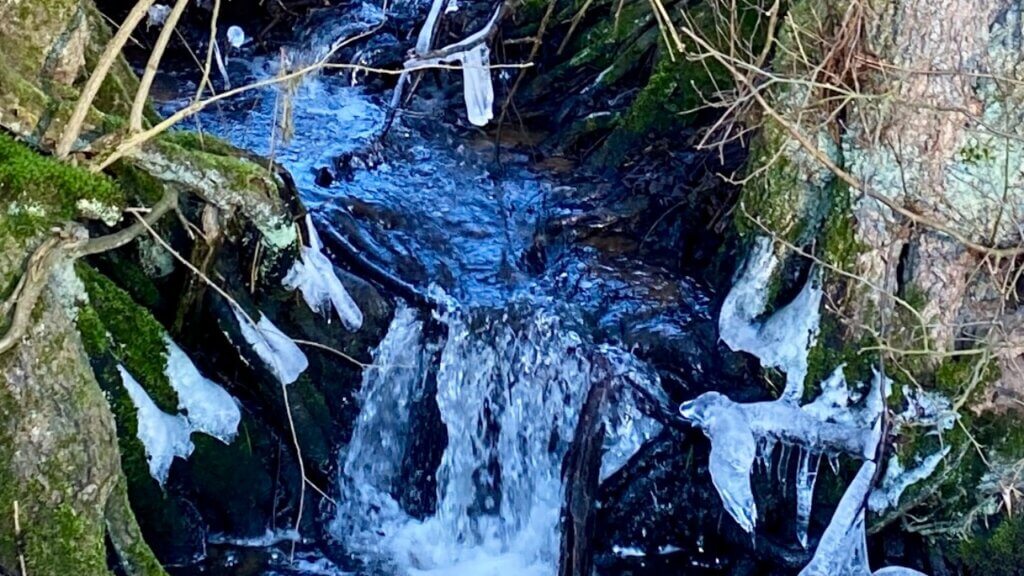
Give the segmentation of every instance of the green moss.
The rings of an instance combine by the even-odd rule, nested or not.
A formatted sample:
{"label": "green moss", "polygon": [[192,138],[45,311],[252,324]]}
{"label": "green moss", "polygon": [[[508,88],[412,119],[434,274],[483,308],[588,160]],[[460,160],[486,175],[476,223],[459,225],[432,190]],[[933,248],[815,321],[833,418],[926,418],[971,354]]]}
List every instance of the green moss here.
{"label": "green moss", "polygon": [[988,384],[996,381],[999,376],[999,369],[995,362],[980,355],[976,355],[947,357],[936,369],[934,375],[934,387],[948,398],[958,398],[970,389],[970,395],[967,399],[967,403],[971,404],[983,394]]}
{"label": "green moss", "polygon": [[144,205],[152,205],[161,199],[164,194],[164,185],[150,174],[136,167],[121,161],[112,168],[112,172],[128,198]]}
{"label": "green moss", "polygon": [[965,574],[981,576],[1019,576],[1024,573],[1024,520],[1019,516],[1004,519],[988,534],[959,543],[956,548],[956,555],[965,570]]}
{"label": "green moss", "polygon": [[828,196],[830,207],[821,233],[822,255],[826,263],[848,272],[855,272],[856,257],[864,251],[864,245],[856,239],[856,223],[851,208],[852,203],[849,186],[844,182],[836,178],[833,182]]}
{"label": "green moss", "polygon": [[834,314],[826,310],[822,313],[817,344],[808,352],[808,369],[804,390],[804,400],[809,401],[821,394],[820,383],[826,378],[840,365],[845,363],[844,374],[849,385],[870,385],[873,375],[873,369],[878,363],[878,354],[863,352],[872,342],[865,336],[859,339],[851,338],[849,333]]}
{"label": "green moss", "polygon": [[236,149],[231,148],[232,154],[222,154],[219,146],[193,148],[192,145],[199,142],[191,136],[183,136],[191,133],[177,132],[162,138],[158,145],[161,151],[170,157],[190,165],[203,172],[215,172],[228,179],[228,185],[235,190],[259,190],[270,176],[266,169],[246,159],[238,158]]}
{"label": "green moss", "polygon": [[178,146],[192,150],[209,153],[221,156],[237,157],[241,154],[237,148],[224,140],[210,134],[188,131],[173,131],[166,133],[163,137],[164,141],[172,143]]}
{"label": "green moss", "polygon": [[167,351],[164,339],[165,330],[149,312],[140,306],[124,291],[107,278],[90,267],[80,263],[76,268],[85,285],[94,314],[85,311],[86,323],[84,329],[80,320],[79,328],[85,330],[83,336],[91,350],[102,350],[103,346],[99,342],[100,327],[95,324],[101,323],[109,342],[109,351],[139,382],[158,406],[166,412],[176,413],[178,404],[177,394],[171,386],[164,372],[167,361]]}
{"label": "green moss", "polygon": [[787,146],[788,136],[784,129],[768,120],[752,146],[749,159],[751,173],[756,173],[755,177],[744,185],[740,202],[743,209],[736,211],[735,224],[741,235],[753,234],[764,235],[763,226],[787,242],[802,244],[808,240],[808,233],[815,223],[809,222],[806,212],[800,208],[806,204],[805,198],[808,185],[802,168],[785,153],[779,154],[779,150]]}
{"label": "green moss", "polygon": [[84,346],[89,356],[98,356],[107,352],[110,348],[110,344],[105,326],[92,306],[83,306],[80,309],[76,319],[77,326]]}
{"label": "green moss", "polygon": [[0,134],[0,200],[7,208],[3,224],[7,231],[18,237],[29,237],[48,227],[60,222],[73,219],[83,215],[83,203],[94,208],[90,211],[119,213],[125,202],[124,194],[114,181],[104,176],[90,173],[86,170],[63,163],[41,155],[4,134]]}
{"label": "green moss", "polygon": [[[715,98],[715,94],[733,87],[733,76],[727,69],[712,59],[695,60],[685,55],[679,54],[658,35],[654,65],[649,77],[615,131],[611,134],[598,157],[598,162],[606,165],[619,164],[633,145],[642,137],[670,134],[690,124],[696,117],[696,110]],[[720,33],[712,6],[704,3],[688,9],[688,15],[695,26],[710,43],[719,48],[724,48],[728,40]],[[740,7],[737,16],[737,24],[742,40],[749,42],[753,51],[759,51],[764,41],[764,32],[758,10],[752,7]],[[606,35],[614,41],[616,33],[613,22],[605,25],[613,27],[611,32],[599,29],[594,32]],[[618,52],[606,51],[606,57],[614,57]],[[604,82],[614,82],[613,77]]]}

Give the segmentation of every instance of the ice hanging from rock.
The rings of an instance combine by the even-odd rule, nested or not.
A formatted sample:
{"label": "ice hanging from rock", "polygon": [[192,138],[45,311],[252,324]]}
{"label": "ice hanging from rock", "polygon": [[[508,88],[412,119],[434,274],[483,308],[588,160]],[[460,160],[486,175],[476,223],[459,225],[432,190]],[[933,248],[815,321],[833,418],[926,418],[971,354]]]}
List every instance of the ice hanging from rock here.
{"label": "ice hanging from rock", "polygon": [[241,418],[241,413],[236,400],[221,386],[203,376],[185,353],[166,333],[164,339],[168,353],[165,373],[171,385],[178,394],[179,404],[178,408],[186,411],[189,424],[192,430],[207,434],[229,444],[235,437]]}
{"label": "ice hanging from rock", "polygon": [[194,449],[190,436],[192,429],[188,421],[184,416],[167,414],[156,405],[145,390],[123,366],[117,365],[124,386],[136,410],[137,424],[136,436],[143,444],[151,476],[162,486],[166,480],[174,457],[187,459]]}
{"label": "ice hanging from rock", "polygon": [[284,334],[270,321],[268,317],[260,313],[260,320],[254,325],[253,320],[236,306],[232,305],[232,310],[239,324],[240,330],[243,337],[257,355],[281,383],[286,385],[294,382],[308,366],[308,359],[291,338]]}
{"label": "ice hanging from rock", "polygon": [[338,277],[331,262],[322,251],[322,242],[314,226],[311,215],[307,214],[305,220],[309,245],[300,247],[300,258],[295,261],[284,280],[284,285],[291,290],[299,289],[309,307],[316,312],[331,317],[331,306],[336,311],[344,326],[352,332],[360,329],[364,319],[361,311]]}
{"label": "ice hanging from rock", "polygon": [[774,255],[771,237],[760,237],[755,240],[754,245],[741,273],[723,302],[719,320],[720,337],[732,350],[748,352],[758,357],[763,367],[777,368],[786,374],[786,386],[781,398],[794,402],[800,399],[807,370],[807,356],[817,337],[820,317],[821,283],[818,269],[812,269],[802,290],[792,301],[765,319],[760,319],[767,306],[767,290],[769,283],[779,264],[778,258]]}

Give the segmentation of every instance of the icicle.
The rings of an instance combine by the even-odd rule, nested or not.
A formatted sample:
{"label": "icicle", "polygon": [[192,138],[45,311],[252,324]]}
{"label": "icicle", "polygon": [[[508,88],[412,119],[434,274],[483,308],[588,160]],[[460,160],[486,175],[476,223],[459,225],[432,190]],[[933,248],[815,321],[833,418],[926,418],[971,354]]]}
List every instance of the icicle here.
{"label": "icicle", "polygon": [[191,429],[211,435],[226,443],[230,443],[236,434],[241,417],[240,411],[235,399],[219,385],[204,377],[185,353],[166,333],[163,337],[169,351],[165,373],[171,385],[178,394],[179,402],[178,408],[186,411]]}
{"label": "icicle", "polygon": [[322,252],[322,243],[313,223],[311,216],[307,213],[305,222],[309,239],[309,246],[302,246],[300,250],[300,259],[296,260],[283,281],[285,286],[292,290],[298,289],[302,292],[304,299],[312,310],[330,316],[330,309],[332,305],[346,328],[352,332],[361,328],[364,319],[361,311],[337,276],[332,263]]}
{"label": "icicle", "polygon": [[797,503],[796,534],[801,546],[806,549],[808,544],[808,528],[813,502],[813,493],[820,464],[820,456],[815,456],[813,469],[809,467],[811,455],[809,450],[801,450],[796,479],[796,499]]}
{"label": "icicle", "polygon": [[190,440],[191,428],[186,418],[180,415],[171,415],[164,412],[156,405],[145,390],[123,366],[117,365],[122,383],[136,409],[137,425],[136,437],[143,443],[151,476],[162,486],[166,480],[174,457],[186,459],[195,448]]}
{"label": "icicle", "polygon": [[437,26],[437,21],[447,0],[433,0],[432,4],[425,22],[418,34],[415,50],[418,55],[423,55],[429,51],[431,46],[434,32]]}
{"label": "icicle", "polygon": [[462,53],[464,92],[468,118],[471,123],[478,126],[485,126],[493,117],[493,104],[494,96],[490,70],[490,56],[489,49],[486,44],[482,43],[476,47]]}
{"label": "icicle", "polygon": [[266,316],[261,313],[259,322],[253,327],[251,320],[247,317],[236,307],[232,305],[232,309],[239,324],[242,336],[282,384],[292,384],[308,366],[308,360],[292,339],[281,332]]}
{"label": "icicle", "polygon": [[786,491],[786,487],[788,476],[788,468],[791,446],[787,443],[783,441],[782,445],[779,463],[777,471],[777,482],[781,484],[782,490],[784,493]]}
{"label": "icicle", "polygon": [[864,519],[863,504],[871,483],[876,467],[874,462],[866,461],[845,492],[821,538],[817,549],[812,559],[804,569],[800,572],[800,576],[859,576],[871,573],[865,564],[861,564],[860,559],[864,536],[863,525]]}
{"label": "icicle", "polygon": [[757,513],[750,482],[750,476],[756,452],[756,443],[746,416],[738,404],[732,403],[727,397],[716,392],[709,392],[692,401],[684,403],[680,408],[681,415],[701,428],[710,441],[711,445],[709,468],[713,483],[727,511],[746,532],[752,533],[756,524]]}
{"label": "icicle", "polygon": [[[877,465],[868,459],[862,466],[860,470],[845,492],[821,538],[814,555],[810,561],[799,574],[799,576],[867,576],[871,574],[867,558],[865,520],[865,501],[871,488],[871,484]],[[902,567],[885,567],[875,572],[875,576],[925,576],[918,571]]]}

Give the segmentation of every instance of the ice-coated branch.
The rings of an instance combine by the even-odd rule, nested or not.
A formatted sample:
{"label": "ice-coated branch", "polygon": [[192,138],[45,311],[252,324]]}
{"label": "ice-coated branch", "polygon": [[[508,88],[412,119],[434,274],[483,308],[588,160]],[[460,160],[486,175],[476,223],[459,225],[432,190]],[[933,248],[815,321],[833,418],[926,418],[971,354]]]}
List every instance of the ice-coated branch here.
{"label": "ice-coated branch", "polygon": [[404,63],[405,72],[400,76],[392,97],[388,119],[385,123],[384,133],[386,133],[395,112],[399,107],[404,90],[407,85],[409,70],[449,63],[458,63],[463,67],[464,95],[468,118],[473,125],[484,126],[493,118],[493,106],[494,94],[490,71],[490,51],[487,43],[498,33],[500,21],[518,5],[517,0],[507,0],[501,3],[484,26],[476,32],[459,41],[434,50],[430,49],[442,10],[447,0],[434,0],[432,4],[426,21],[418,34],[416,46],[411,55]]}
{"label": "ice-coated branch", "polygon": [[[812,560],[800,572],[799,576],[871,576],[867,553],[865,523],[865,512],[877,466],[875,462],[867,460],[846,490],[821,538]],[[872,574],[876,576],[926,576],[922,573],[909,568],[894,566],[880,569]]]}

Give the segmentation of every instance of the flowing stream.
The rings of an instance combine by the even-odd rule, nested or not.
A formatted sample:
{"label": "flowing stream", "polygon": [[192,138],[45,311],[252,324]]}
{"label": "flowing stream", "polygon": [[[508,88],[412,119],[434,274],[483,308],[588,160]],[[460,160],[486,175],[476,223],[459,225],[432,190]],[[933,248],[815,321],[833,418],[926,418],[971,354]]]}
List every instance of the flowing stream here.
{"label": "flowing stream", "polygon": [[[254,92],[205,112],[198,120],[200,128],[260,154],[271,155],[294,175],[302,197],[324,231],[342,234],[382,268],[428,292],[440,305],[431,317],[401,302],[385,338],[374,353],[373,367],[365,371],[359,398],[361,410],[349,446],[339,454],[338,509],[329,520],[329,534],[355,560],[351,569],[363,574],[552,575],[556,572],[559,540],[558,521],[564,495],[561,469],[587,392],[596,379],[624,374],[658,388],[655,371],[623,349],[594,339],[593,312],[621,323],[633,308],[622,307],[623,295],[642,273],[602,261],[594,251],[576,251],[539,271],[523,264],[539,228],[557,207],[558,185],[551,176],[531,170],[525,159],[506,161],[501,178],[489,172],[493,153],[489,140],[460,133],[444,123],[408,125],[400,118],[392,130],[389,146],[380,154],[360,155],[384,120],[383,98],[329,76],[309,77],[291,90],[294,136],[284,144],[274,120],[284,94],[275,88]],[[611,475],[660,427],[640,415],[628,391],[618,393],[605,417],[608,430],[601,476]],[[273,59],[235,60],[229,65],[237,83],[274,74]],[[339,156],[351,171],[324,186],[317,174],[321,167],[336,167]],[[325,573],[311,564],[306,574]]]}

